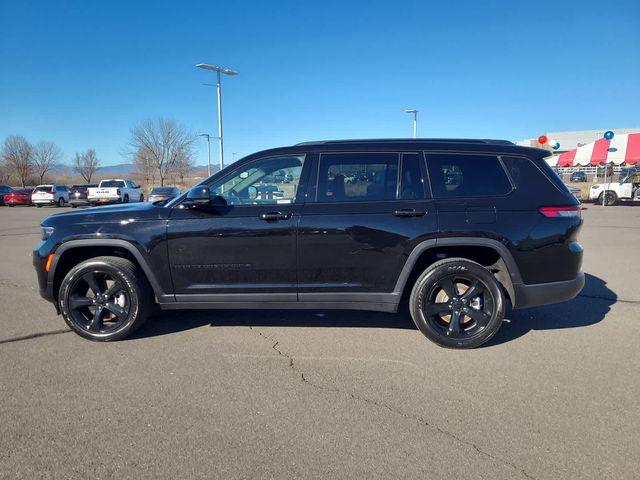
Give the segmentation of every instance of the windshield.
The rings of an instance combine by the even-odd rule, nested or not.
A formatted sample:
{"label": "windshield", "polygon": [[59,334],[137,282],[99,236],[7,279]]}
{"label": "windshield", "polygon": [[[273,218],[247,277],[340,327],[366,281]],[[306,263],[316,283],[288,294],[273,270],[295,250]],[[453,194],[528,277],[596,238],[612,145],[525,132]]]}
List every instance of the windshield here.
{"label": "windshield", "polygon": [[52,186],[37,186],[34,191],[37,192],[52,192]]}
{"label": "windshield", "polygon": [[120,187],[124,187],[125,185],[124,181],[118,181],[113,180],[109,181],[104,181],[100,183],[100,188],[109,188]]}

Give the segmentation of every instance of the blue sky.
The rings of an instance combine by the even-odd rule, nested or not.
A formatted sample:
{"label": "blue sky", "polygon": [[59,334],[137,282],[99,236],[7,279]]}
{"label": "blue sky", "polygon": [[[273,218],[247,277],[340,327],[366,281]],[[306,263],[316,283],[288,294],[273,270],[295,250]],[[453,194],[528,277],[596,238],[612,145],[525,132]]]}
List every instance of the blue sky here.
{"label": "blue sky", "polygon": [[[412,121],[405,108],[419,108],[419,137],[489,137],[516,140],[558,130],[640,127],[640,2],[398,1],[394,2],[296,1],[121,2],[117,1],[3,1],[0,10],[0,142],[9,134],[22,134],[34,142],[44,138],[58,143],[69,162],[75,152],[95,147],[104,165],[122,163],[131,126],[141,119],[160,116],[174,118],[195,133],[217,131],[215,95],[212,75],[193,66],[201,61],[237,69],[241,75],[222,79],[226,161],[266,148],[316,139],[335,138],[410,137]],[[197,145],[197,163],[206,164],[206,141]]]}

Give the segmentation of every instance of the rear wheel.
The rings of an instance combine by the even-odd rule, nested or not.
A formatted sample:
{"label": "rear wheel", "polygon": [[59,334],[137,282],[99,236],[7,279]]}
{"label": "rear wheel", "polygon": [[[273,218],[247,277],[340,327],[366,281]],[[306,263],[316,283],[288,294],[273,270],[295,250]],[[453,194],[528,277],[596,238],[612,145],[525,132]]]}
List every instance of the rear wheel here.
{"label": "rear wheel", "polygon": [[128,203],[129,201],[129,196],[127,195],[125,195],[123,201],[123,203]]}
{"label": "rear wheel", "polygon": [[504,318],[505,298],[501,285],[490,271],[477,263],[461,258],[452,258],[437,262],[427,268],[414,285],[410,299],[410,311],[415,324],[426,337],[443,347],[456,348],[475,348],[487,342],[498,332]]}
{"label": "rear wheel", "polygon": [[37,209],[38,208],[41,208],[42,206],[42,204],[36,204]]}
{"label": "rear wheel", "polygon": [[117,257],[97,257],[83,262],[71,269],[62,282],[59,293],[60,306],[64,319],[71,329],[81,336],[96,341],[110,341],[123,339],[135,332],[145,322],[151,307],[151,293],[150,288],[142,275],[131,261]]}

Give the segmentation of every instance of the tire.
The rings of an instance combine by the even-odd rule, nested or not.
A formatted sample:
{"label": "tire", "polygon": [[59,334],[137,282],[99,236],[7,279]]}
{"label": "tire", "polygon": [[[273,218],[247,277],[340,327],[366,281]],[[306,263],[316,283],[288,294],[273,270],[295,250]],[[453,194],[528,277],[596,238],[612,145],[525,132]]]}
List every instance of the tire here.
{"label": "tire", "polygon": [[144,202],[144,196],[142,193],[140,196],[140,200],[138,201],[143,202]]}
{"label": "tire", "polygon": [[41,208],[42,206],[42,204],[36,204],[37,209],[38,208]]}
{"label": "tire", "polygon": [[57,206],[58,208],[64,207],[65,203],[63,196],[58,199]]}
{"label": "tire", "polygon": [[152,291],[145,277],[131,261],[118,257],[105,256],[93,258],[80,263],[71,269],[62,281],[59,291],[59,303],[64,320],[71,329],[80,336],[95,341],[114,341],[123,339],[131,335],[145,322],[152,307]]}
{"label": "tire", "polygon": [[14,204],[9,204],[7,205],[11,208],[15,206]]}
{"label": "tire", "polygon": [[[433,264],[423,272],[414,285],[410,298],[409,307],[414,322],[420,331],[433,342],[443,347],[462,349],[476,348],[490,340],[498,331],[503,321],[505,312],[505,296],[501,285],[492,273],[478,263],[462,258],[452,258],[439,261]],[[464,297],[473,285],[472,297]]]}
{"label": "tire", "polygon": [[123,203],[128,203],[129,201],[129,196],[127,195],[125,195],[123,201]]}
{"label": "tire", "polygon": [[74,204],[69,205],[72,207],[70,208],[77,208],[77,206],[78,205]]}
{"label": "tire", "polygon": [[611,191],[607,191],[602,193],[601,193],[598,199],[599,204],[602,205],[603,203],[603,195],[605,196],[604,201],[604,205],[607,206],[612,206],[616,204],[618,200],[617,194],[615,192]]}

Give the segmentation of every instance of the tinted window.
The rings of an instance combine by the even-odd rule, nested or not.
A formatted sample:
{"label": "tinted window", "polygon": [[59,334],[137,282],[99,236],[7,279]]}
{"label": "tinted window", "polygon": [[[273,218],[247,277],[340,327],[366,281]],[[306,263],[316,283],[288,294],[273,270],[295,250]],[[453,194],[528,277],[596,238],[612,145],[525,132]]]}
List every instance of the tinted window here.
{"label": "tinted window", "polygon": [[442,198],[491,196],[508,194],[512,189],[510,182],[498,158],[492,155],[438,154],[427,154],[427,163],[434,197]]}
{"label": "tinted window", "polygon": [[211,196],[222,196],[229,205],[263,205],[292,203],[295,199],[304,161],[304,155],[292,156],[262,158],[250,163],[238,170],[232,172],[210,185]]}
{"label": "tinted window", "polygon": [[50,193],[54,190],[52,190],[52,186],[39,186],[35,188],[34,192],[46,192]]}
{"label": "tinted window", "polygon": [[100,183],[100,188],[112,188],[117,187],[121,188],[125,186],[125,182],[123,181],[104,181]]}
{"label": "tinted window", "polygon": [[319,165],[317,201],[322,202],[392,200],[396,197],[398,170],[398,153],[332,153],[321,155]]}
{"label": "tinted window", "polygon": [[[503,156],[502,160],[517,189],[537,198],[542,198],[542,194],[550,184],[548,178],[552,180],[553,184],[563,192],[567,193],[569,191],[567,186],[545,161],[534,162],[526,158],[520,157],[513,157]],[[546,176],[541,170],[536,164],[543,168],[546,172]]]}
{"label": "tinted window", "polygon": [[404,200],[411,199],[420,199],[424,198],[424,184],[422,172],[420,165],[421,159],[421,155],[416,153],[412,153],[408,154],[403,154],[402,159],[400,181],[400,187],[399,198]]}
{"label": "tinted window", "polygon": [[174,193],[174,189],[170,187],[156,187],[158,188],[154,188],[151,192],[151,194],[162,194],[169,195]]}

